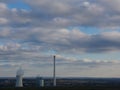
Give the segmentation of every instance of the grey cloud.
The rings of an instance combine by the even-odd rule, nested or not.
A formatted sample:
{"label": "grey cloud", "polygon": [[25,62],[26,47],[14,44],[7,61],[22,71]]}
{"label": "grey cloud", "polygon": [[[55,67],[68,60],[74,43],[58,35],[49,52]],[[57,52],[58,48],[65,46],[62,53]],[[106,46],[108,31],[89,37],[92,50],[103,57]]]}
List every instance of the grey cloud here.
{"label": "grey cloud", "polygon": [[[0,33],[1,40],[7,42],[8,40],[8,39],[13,41],[14,42],[19,42],[17,43],[21,45],[21,48],[25,48],[29,50],[30,48],[30,51],[34,50],[35,51],[50,51],[48,50],[52,48],[56,50],[57,50],[58,53],[63,53],[61,52],[68,53],[74,53],[89,52],[87,53],[94,52],[92,53],[106,52],[119,51],[120,49],[120,43],[119,39],[120,37],[120,33],[116,31],[112,32],[105,32],[98,34],[94,35],[90,35],[82,32],[79,30],[75,29],[71,30],[67,29],[62,28],[64,29],[51,28],[51,29],[39,27],[34,28],[34,27],[32,28],[8,28],[3,28],[3,30],[1,30],[1,35]],[[26,48],[27,46],[28,48]]]}
{"label": "grey cloud", "polygon": [[[62,1],[56,0],[50,0],[38,1],[40,0],[33,1],[29,0],[25,0],[26,4],[28,4],[31,8],[31,10],[29,11],[15,9],[11,10],[7,8],[7,6],[4,1],[1,4],[2,11],[4,11],[3,16],[1,16],[1,18],[2,22],[4,18],[4,23],[7,22],[9,22],[5,24],[12,27],[31,27],[31,26],[35,27],[37,26],[46,27],[46,24],[48,28],[60,27],[59,28],[74,26],[74,27],[79,26],[98,27],[119,27],[119,5],[115,5],[119,3],[119,1],[118,0],[112,1],[104,0],[106,1],[100,0],[96,0],[98,1],[92,0],[89,1],[79,0],[70,1],[66,0]],[[9,20],[8,18],[9,16]],[[107,7],[108,6],[110,7]]]}
{"label": "grey cloud", "polygon": [[[46,24],[49,26],[53,26],[53,27],[57,25],[57,27],[61,27],[78,26],[82,26],[99,27],[115,27],[119,26],[119,20],[118,22],[119,17],[119,13],[118,14],[115,10],[112,12],[110,12],[109,8],[106,7],[106,4],[108,4],[112,2],[105,1],[104,4],[100,4],[103,2],[99,0],[95,2],[94,0],[86,1],[81,0],[79,1],[77,0],[73,1],[63,0],[65,1],[51,0],[40,1],[36,0],[36,2],[31,2],[33,1],[25,0],[31,5],[29,6],[33,7],[31,13],[31,18],[33,18],[33,23],[35,19],[35,21],[38,22],[36,19],[36,18],[40,18],[39,19],[42,23],[39,24],[43,26]],[[117,16],[118,18],[116,20],[115,18],[117,14],[118,16]],[[48,2],[52,2],[53,3],[51,3]],[[50,3],[49,4],[48,4],[46,3]],[[42,25],[43,22],[44,24]],[[62,9],[63,8],[65,9]]]}
{"label": "grey cloud", "polygon": [[104,32],[100,34],[92,35],[86,34],[76,29],[71,30],[65,29],[54,29],[38,28],[34,28],[28,29],[30,28],[26,28],[24,29],[17,29],[17,31],[9,32],[9,30],[4,32],[2,32],[6,34],[1,34],[1,38],[5,39],[5,40],[9,38],[10,39],[16,41],[18,41],[18,44],[20,44],[22,49],[26,48],[27,49],[31,51],[48,51],[52,48],[56,50],[57,50],[58,53],[62,53],[63,52],[67,54],[68,53],[77,53],[86,52],[90,53],[91,52],[95,53],[106,52],[119,51],[120,49],[120,43],[119,39],[120,37],[120,33],[116,31],[117,32]]}
{"label": "grey cloud", "polygon": [[[74,27],[80,26],[97,27],[119,27],[119,14],[118,7],[115,8],[115,5],[111,6],[111,4],[112,2],[116,3],[120,3],[119,2],[118,0],[115,1],[110,1],[110,2],[106,0],[107,1],[100,0],[96,1],[92,0],[89,1],[79,0],[70,1],[66,0],[62,1],[56,0],[50,0],[38,1],[40,0],[33,1],[29,0],[25,0],[26,4],[28,4],[31,8],[32,9],[28,11],[21,9],[22,10],[14,9],[11,10],[7,8],[6,4],[2,3],[1,7],[4,6],[4,12],[6,12],[2,17],[4,20],[5,22],[6,17],[8,22],[7,24],[8,26],[15,27],[38,27],[38,26],[42,27],[46,27],[46,24],[48,28],[54,28],[56,27],[59,28],[75,26]],[[106,6],[107,4],[108,6],[109,4],[110,8]],[[109,9],[112,8],[112,10]],[[7,18],[10,17],[9,19]],[[117,4],[116,6],[118,6]]]}
{"label": "grey cloud", "polygon": [[[38,34],[39,36],[34,38],[34,40],[30,39],[31,41],[29,42],[37,43],[41,44],[42,43],[46,43],[45,49],[48,44],[48,47],[53,48],[57,48],[58,52],[62,52],[61,53],[65,51],[66,53],[66,51],[70,52],[70,50],[75,50],[75,52],[109,52],[119,50],[120,46],[119,37],[120,36],[119,32],[115,32],[114,34],[114,32],[102,34],[92,35],[88,35],[77,30],[73,30],[71,31],[64,29],[66,30],[56,31],[51,33],[53,34],[45,33],[43,34],[41,38],[39,34]],[[36,33],[35,35],[37,35]],[[47,38],[46,36],[47,34]]]}
{"label": "grey cloud", "polygon": [[99,67],[100,65],[100,68],[103,64],[103,66],[106,65],[119,65],[120,61],[118,60],[95,60],[84,58],[82,59],[70,58],[64,56],[58,55],[56,55],[57,59],[57,64],[60,65],[66,65],[70,66],[68,65],[74,66],[78,66],[87,67],[91,67],[91,66],[95,67]]}

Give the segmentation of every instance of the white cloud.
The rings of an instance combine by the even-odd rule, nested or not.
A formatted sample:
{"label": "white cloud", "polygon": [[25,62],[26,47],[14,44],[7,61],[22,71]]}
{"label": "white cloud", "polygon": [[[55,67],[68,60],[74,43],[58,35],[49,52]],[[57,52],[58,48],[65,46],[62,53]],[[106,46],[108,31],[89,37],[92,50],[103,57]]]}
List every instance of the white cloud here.
{"label": "white cloud", "polygon": [[21,45],[17,43],[4,43],[6,44],[1,44],[0,47],[0,55],[2,55],[1,59],[4,59],[7,55],[10,56],[8,55],[12,55],[16,54],[14,55],[18,54],[21,47]]}
{"label": "white cloud", "polygon": [[8,23],[8,20],[4,18],[0,18],[0,25],[3,25]]}
{"label": "white cloud", "polygon": [[0,10],[4,10],[8,9],[6,4],[4,3],[0,3]]}

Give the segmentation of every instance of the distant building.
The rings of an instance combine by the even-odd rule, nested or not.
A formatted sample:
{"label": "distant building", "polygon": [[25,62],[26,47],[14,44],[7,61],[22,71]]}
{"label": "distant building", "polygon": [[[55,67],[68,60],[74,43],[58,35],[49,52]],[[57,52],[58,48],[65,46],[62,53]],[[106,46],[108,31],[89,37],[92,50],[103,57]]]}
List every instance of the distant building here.
{"label": "distant building", "polygon": [[41,77],[37,77],[36,79],[36,83],[37,87],[44,87],[44,79]]}
{"label": "distant building", "polygon": [[16,76],[16,87],[23,87],[23,81],[22,83],[23,75],[24,73],[22,69],[21,68],[17,71]]}

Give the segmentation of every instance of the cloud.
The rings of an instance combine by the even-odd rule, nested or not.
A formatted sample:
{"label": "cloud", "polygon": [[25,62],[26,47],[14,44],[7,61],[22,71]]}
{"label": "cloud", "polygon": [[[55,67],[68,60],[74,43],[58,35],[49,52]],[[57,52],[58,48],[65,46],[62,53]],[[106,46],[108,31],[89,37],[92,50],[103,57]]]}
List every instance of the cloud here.
{"label": "cloud", "polygon": [[[109,1],[105,0],[107,1],[100,0],[96,1],[92,0],[88,1],[81,0],[77,1],[79,0],[70,1],[66,0],[62,1],[56,0],[48,0],[40,1],[36,0],[35,2],[31,1],[31,3],[29,0],[25,0],[31,7],[31,16],[34,22],[35,19],[36,21],[37,23],[38,21],[36,19],[37,17],[42,23],[46,23],[48,25],[53,26],[57,25],[57,27],[62,27],[77,26],[81,26],[98,27],[119,27],[118,23],[116,23],[119,17],[119,16],[118,12],[116,15],[116,9],[113,8],[115,7],[111,7],[113,10],[113,12],[111,12],[109,7],[106,7],[107,4],[108,6],[112,2],[116,3],[119,2],[118,0],[109,2]],[[39,24],[43,26],[40,22]],[[63,23],[59,23],[59,22],[63,22]],[[117,18],[117,19],[115,18],[116,16]],[[55,20],[55,24],[54,22]],[[57,24],[56,22],[57,20]],[[64,25],[62,24],[64,23]],[[50,3],[51,2],[53,3]]]}
{"label": "cloud", "polygon": [[15,44],[16,43],[20,44],[21,48],[22,49],[20,50],[25,49],[32,51],[39,51],[44,52],[44,51],[48,52],[51,49],[53,49],[57,51],[57,53],[73,54],[88,53],[97,53],[112,52],[119,51],[120,41],[119,43],[120,33],[117,31],[109,32],[105,32],[93,35],[90,35],[80,31],[81,30],[75,29],[70,30],[68,29],[51,29],[36,27],[38,28],[21,28],[16,30],[16,28],[10,29],[10,30],[6,28],[2,30],[0,35],[2,40],[6,43],[10,40]]}
{"label": "cloud", "polygon": [[2,24],[3,25],[8,23],[7,19],[3,18],[0,18],[0,24]]}
{"label": "cloud", "polygon": [[[60,0],[47,0],[41,1],[37,0],[33,1],[29,0],[24,0],[24,4],[25,2],[31,9],[32,10],[18,9],[10,9],[6,6],[10,3],[2,0],[1,3],[0,7],[3,12],[4,10],[4,12],[2,18],[6,19],[6,17],[10,17],[9,19],[7,18],[7,19],[9,22],[7,26],[18,27],[39,27],[46,27],[47,24],[47,28],[58,28],[77,27],[81,26],[86,27],[94,27],[103,28],[108,27],[112,28],[114,27],[118,28],[119,26],[119,17],[120,19],[119,10],[119,5],[115,5],[120,3],[119,2],[118,0],[113,1],[111,0],[110,1],[106,0],[96,0],[98,1],[92,0],[87,1],[81,0],[76,0],[72,1],[64,0],[58,1]],[[4,14],[4,13],[6,13],[8,14]],[[13,2],[15,3],[14,0]]]}
{"label": "cloud", "polygon": [[7,9],[7,5],[4,3],[0,3],[0,8],[4,10]]}
{"label": "cloud", "polygon": [[[15,37],[22,40],[23,41],[27,43],[29,43],[33,44],[33,46],[41,45],[41,47],[44,43],[44,47],[42,48],[46,49],[55,48],[58,52],[62,53],[64,52],[68,53],[72,53],[89,52],[87,53],[94,52],[92,53],[106,52],[119,51],[120,46],[119,48],[120,41],[119,43],[120,33],[118,32],[109,32],[93,35],[86,34],[80,31],[75,29],[71,30],[66,29],[52,30],[45,30],[44,28],[44,31],[38,28],[36,29],[32,29],[30,32],[30,29],[28,34],[26,31],[24,31],[20,33],[16,36]],[[18,37],[24,32],[24,37]]]}
{"label": "cloud", "polygon": [[[116,71],[115,69],[119,67],[120,61],[118,60],[94,60],[86,58],[81,59],[71,58],[59,55],[57,55],[56,58],[57,76],[85,76],[83,77],[88,76],[86,77],[95,76],[99,77],[102,76],[112,76],[118,75]],[[9,74],[5,75],[8,76],[10,75],[15,76],[16,70],[21,64],[25,72],[25,76],[35,76],[40,73],[40,75],[45,75],[43,76],[49,75],[47,76],[52,76],[52,72],[53,58],[52,56],[45,56],[47,55],[42,56],[39,52],[37,56],[37,53],[29,53],[28,51],[28,53],[20,55],[20,57],[23,57],[23,59],[21,58],[16,59],[13,57],[14,58],[7,57],[10,59],[8,60],[0,60],[0,68],[1,66],[0,72],[1,70],[4,74],[9,73]],[[109,73],[108,70],[115,70],[115,71]],[[34,57],[38,57],[37,59]],[[2,70],[3,68],[4,70],[4,71]],[[0,74],[1,76],[2,74],[2,73]],[[24,58],[27,57],[26,59]],[[35,58],[30,58],[33,57]],[[44,72],[43,70],[44,68]],[[12,72],[10,73],[8,72]],[[97,75],[96,73],[97,71]]]}

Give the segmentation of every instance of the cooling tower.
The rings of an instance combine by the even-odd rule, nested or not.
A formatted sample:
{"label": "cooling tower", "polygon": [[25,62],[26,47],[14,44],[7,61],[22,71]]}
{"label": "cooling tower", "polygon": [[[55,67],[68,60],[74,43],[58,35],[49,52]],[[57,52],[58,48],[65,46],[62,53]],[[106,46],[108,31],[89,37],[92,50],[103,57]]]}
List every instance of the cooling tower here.
{"label": "cooling tower", "polygon": [[22,81],[23,77],[22,79],[24,73],[22,69],[21,68],[17,71],[16,76],[16,87],[23,87],[23,82]]}

